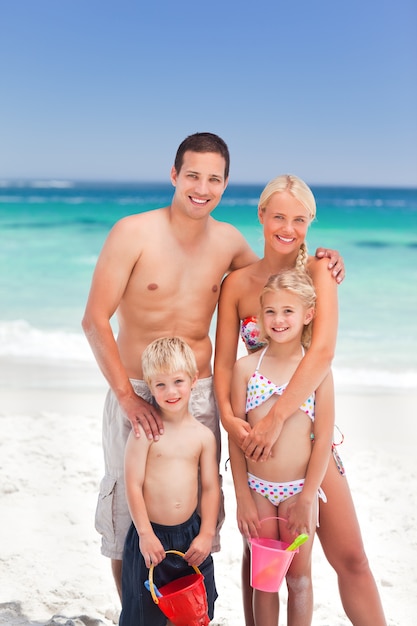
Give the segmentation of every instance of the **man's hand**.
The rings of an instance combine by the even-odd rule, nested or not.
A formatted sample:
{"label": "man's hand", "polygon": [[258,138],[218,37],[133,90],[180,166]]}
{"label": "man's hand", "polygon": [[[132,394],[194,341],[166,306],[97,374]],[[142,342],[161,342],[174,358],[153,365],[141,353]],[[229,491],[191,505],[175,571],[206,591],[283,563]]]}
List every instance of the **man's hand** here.
{"label": "man's hand", "polygon": [[132,395],[119,402],[126,416],[131,423],[135,436],[136,437],[140,437],[141,432],[139,428],[139,424],[141,425],[148,439],[152,439],[158,441],[160,436],[164,432],[162,420],[156,408],[134,393]]}
{"label": "man's hand", "polygon": [[318,258],[329,258],[328,269],[332,271],[332,275],[336,280],[339,285],[345,278],[345,268],[343,259],[340,255],[338,251],[319,247],[321,248],[317,248],[315,256]]}
{"label": "man's hand", "polygon": [[253,427],[251,432],[247,436],[241,447],[246,457],[254,461],[264,461],[268,459],[273,445],[278,438],[281,432],[283,424],[274,417],[272,410]]}

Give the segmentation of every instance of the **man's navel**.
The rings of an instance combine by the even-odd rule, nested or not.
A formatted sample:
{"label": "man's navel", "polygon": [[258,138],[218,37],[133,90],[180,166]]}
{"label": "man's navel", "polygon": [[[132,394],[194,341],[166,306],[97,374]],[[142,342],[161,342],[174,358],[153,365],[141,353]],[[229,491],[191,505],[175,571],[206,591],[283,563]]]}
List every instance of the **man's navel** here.
{"label": "man's navel", "polygon": [[212,292],[215,293],[218,291],[218,285],[216,284],[215,283],[212,287]]}

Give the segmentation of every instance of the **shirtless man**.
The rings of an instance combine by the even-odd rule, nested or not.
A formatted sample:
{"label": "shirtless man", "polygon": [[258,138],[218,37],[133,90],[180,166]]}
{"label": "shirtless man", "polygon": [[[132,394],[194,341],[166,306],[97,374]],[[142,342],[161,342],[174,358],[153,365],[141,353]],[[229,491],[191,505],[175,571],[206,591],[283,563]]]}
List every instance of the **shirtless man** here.
{"label": "shirtless man", "polygon": [[[214,398],[211,367],[212,347],[209,334],[211,320],[219,297],[221,281],[226,273],[254,262],[257,258],[240,232],[230,224],[215,221],[210,215],[220,201],[228,183],[230,157],[227,146],[221,138],[210,133],[197,133],[186,138],[179,146],[171,173],[171,181],[175,190],[170,206],[123,218],[112,228],[97,262],[82,324],[98,364],[110,387],[105,403],[103,421],[103,445],[105,464],[105,476],[101,482],[96,518],[96,528],[102,535],[102,554],[111,558],[113,574],[120,597],[122,560],[124,541],[131,522],[125,496],[123,475],[125,442],[132,427],[139,437],[139,422],[148,437],[156,440],[164,434],[162,421],[151,401],[150,392],[142,379],[141,354],[148,344],[162,336],[179,336],[190,345],[196,357],[199,379],[192,395],[190,409],[193,415],[212,429],[216,436],[220,459],[220,435],[219,418]],[[322,250],[330,259],[334,274],[343,271],[336,254]],[[109,321],[115,313],[118,321],[118,336],[116,341]],[[221,549],[217,538],[212,551]]]}

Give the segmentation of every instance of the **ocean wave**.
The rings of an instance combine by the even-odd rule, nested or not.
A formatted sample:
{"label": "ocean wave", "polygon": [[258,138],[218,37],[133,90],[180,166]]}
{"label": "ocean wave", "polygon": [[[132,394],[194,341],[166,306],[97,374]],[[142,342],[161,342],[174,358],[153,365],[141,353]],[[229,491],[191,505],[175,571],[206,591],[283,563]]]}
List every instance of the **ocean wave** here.
{"label": "ocean wave", "polygon": [[0,357],[13,357],[46,361],[93,362],[94,358],[90,346],[82,333],[67,332],[62,330],[45,331],[34,327],[24,320],[0,321]]}
{"label": "ocean wave", "polygon": [[66,180],[58,180],[34,180],[29,183],[29,186],[35,188],[43,188],[50,189],[48,188],[59,189],[66,189],[71,188],[75,185],[72,181]]}
{"label": "ocean wave", "polygon": [[396,390],[417,390],[417,371],[409,369],[405,370],[383,370],[370,367],[354,368],[350,369],[349,368],[333,368],[333,373],[336,391],[338,390],[351,389],[367,391],[368,390],[379,390],[384,389],[385,391]]}
{"label": "ocean wave", "polygon": [[[9,357],[35,362],[65,364],[94,364],[95,360],[90,347],[83,333],[69,332],[62,330],[45,331],[34,327],[24,320],[0,321],[0,357]],[[374,364],[367,365],[363,363],[361,368],[355,367],[350,368],[334,366],[333,370],[336,390],[351,389],[369,391],[373,389],[395,390],[417,390],[417,371],[410,369],[391,370],[375,368]]]}
{"label": "ocean wave", "polygon": [[25,188],[58,189],[68,189],[74,187],[74,182],[67,180],[50,179],[46,180],[10,180],[2,179],[0,182],[0,188]]}
{"label": "ocean wave", "polygon": [[36,230],[49,230],[65,228],[89,228],[93,229],[97,227],[100,228],[107,228],[113,224],[113,220],[105,216],[99,216],[95,217],[91,216],[79,216],[67,218],[64,216],[61,220],[59,215],[41,219],[37,218],[23,219],[22,218],[14,220],[10,219],[2,221],[2,227],[15,231]]}

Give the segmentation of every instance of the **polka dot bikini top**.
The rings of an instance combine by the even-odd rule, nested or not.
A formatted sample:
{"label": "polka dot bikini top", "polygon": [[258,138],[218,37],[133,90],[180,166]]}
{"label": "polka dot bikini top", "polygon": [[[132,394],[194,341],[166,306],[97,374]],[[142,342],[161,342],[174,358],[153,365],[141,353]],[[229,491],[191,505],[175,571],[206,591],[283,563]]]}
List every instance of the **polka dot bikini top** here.
{"label": "polka dot bikini top", "polygon": [[[246,398],[246,413],[260,406],[270,398],[274,394],[282,395],[288,384],[278,386],[259,372],[260,367],[264,356],[267,350],[268,346],[261,353],[256,369],[248,382]],[[306,413],[311,420],[314,421],[315,394],[314,393],[300,406],[300,410]],[[304,357],[304,349],[302,346],[302,352]]]}

